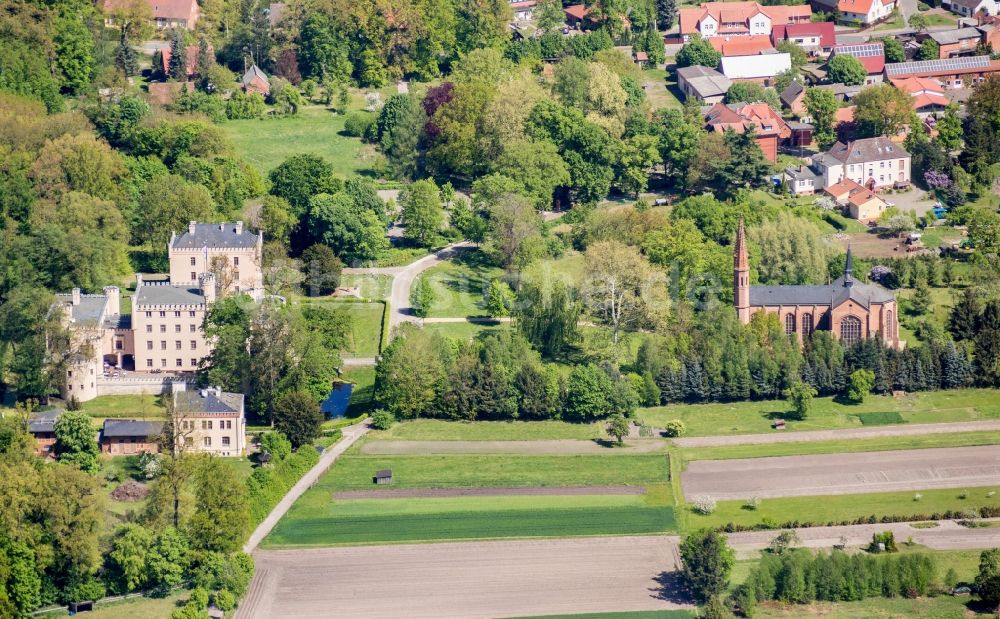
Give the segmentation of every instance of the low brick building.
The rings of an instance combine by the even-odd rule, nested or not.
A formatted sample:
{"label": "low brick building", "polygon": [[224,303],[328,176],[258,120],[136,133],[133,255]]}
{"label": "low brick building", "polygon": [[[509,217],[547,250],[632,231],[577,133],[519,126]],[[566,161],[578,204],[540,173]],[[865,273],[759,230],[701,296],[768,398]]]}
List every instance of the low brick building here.
{"label": "low brick building", "polygon": [[102,453],[114,456],[123,455],[135,455],[145,453],[156,453],[160,451],[159,441],[163,428],[163,422],[157,421],[118,419],[106,419],[102,428],[100,444]]}
{"label": "low brick building", "polygon": [[60,409],[55,410],[45,411],[32,413],[28,421],[28,432],[34,437],[36,453],[39,457],[54,457],[56,439],[54,427],[56,421],[63,411]]}

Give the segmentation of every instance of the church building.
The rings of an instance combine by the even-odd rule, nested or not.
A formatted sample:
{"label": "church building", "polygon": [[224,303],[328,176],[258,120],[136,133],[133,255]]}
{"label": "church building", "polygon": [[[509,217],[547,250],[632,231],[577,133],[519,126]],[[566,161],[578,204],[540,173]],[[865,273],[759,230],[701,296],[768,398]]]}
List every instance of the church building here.
{"label": "church building", "polygon": [[849,248],[844,275],[827,285],[751,286],[747,245],[743,221],[740,220],[734,247],[734,304],[741,323],[748,324],[753,313],[762,311],[776,313],[787,334],[797,334],[799,340],[817,330],[831,331],[846,346],[850,346],[865,338],[879,337],[890,347],[900,349],[906,344],[898,338],[898,311],[894,293],[880,286],[856,281],[853,276],[853,258]]}

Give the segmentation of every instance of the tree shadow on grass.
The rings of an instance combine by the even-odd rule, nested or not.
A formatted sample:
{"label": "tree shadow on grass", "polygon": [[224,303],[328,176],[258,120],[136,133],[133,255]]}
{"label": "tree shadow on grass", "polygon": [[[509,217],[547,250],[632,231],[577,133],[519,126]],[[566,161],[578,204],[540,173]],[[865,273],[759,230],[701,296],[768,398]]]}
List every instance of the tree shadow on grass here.
{"label": "tree shadow on grass", "polygon": [[693,604],[694,600],[684,581],[680,571],[664,571],[657,575],[654,579],[657,583],[658,587],[650,589],[651,597],[661,600],[677,604]]}
{"label": "tree shadow on grass", "polygon": [[596,438],[592,439],[594,443],[601,447],[608,448],[624,448],[629,446],[623,443],[619,445],[618,441],[600,438]]}

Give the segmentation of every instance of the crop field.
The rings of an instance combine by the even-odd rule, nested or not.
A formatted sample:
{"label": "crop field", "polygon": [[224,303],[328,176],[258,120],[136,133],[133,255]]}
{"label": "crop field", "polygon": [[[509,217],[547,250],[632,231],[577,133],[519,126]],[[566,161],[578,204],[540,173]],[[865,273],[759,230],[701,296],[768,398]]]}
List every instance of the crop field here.
{"label": "crop field", "polygon": [[[862,422],[857,415],[871,413],[898,413],[903,421],[910,423],[936,423],[1000,418],[1000,400],[992,389],[962,389],[911,394],[901,398],[886,396],[871,396],[864,403],[856,405],[841,404],[828,397],[814,399],[812,409],[806,419],[799,421],[786,420],[786,432],[800,430],[817,430],[862,427]],[[787,403],[780,401],[756,401],[746,402],[698,404],[680,404],[642,409],[637,414],[640,421],[655,427],[662,427],[670,419],[681,419],[687,427],[686,436],[705,436],[772,432],[772,423],[775,418],[785,418],[788,410]]]}
{"label": "crop field", "polygon": [[999,486],[949,489],[823,496],[806,496],[765,499],[753,510],[745,508],[745,500],[719,501],[714,512],[708,515],[702,515],[686,510],[681,519],[683,530],[695,530],[705,527],[721,527],[731,523],[749,527],[766,522],[780,525],[789,521],[822,524],[870,517],[931,515],[948,511],[962,511],[1000,505]]}
{"label": "crop field", "polygon": [[370,499],[334,501],[319,493],[303,497],[265,541],[265,547],[310,546],[347,544],[518,537],[546,537],[641,534],[674,531],[675,527],[672,507],[663,504],[662,492],[653,495],[609,496],[592,495],[574,496],[520,496],[399,499]]}

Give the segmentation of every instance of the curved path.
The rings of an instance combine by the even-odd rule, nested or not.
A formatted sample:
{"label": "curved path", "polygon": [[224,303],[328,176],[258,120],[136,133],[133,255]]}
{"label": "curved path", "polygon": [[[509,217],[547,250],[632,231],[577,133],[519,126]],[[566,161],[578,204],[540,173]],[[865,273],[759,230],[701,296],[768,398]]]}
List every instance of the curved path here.
{"label": "curved path", "polygon": [[830,430],[778,432],[766,434],[752,434],[679,438],[672,439],[675,446],[682,447],[708,447],[741,445],[823,441],[937,434],[982,431],[1000,431],[1000,419],[979,421],[921,424],[911,424]]}
{"label": "curved path", "polygon": [[369,430],[367,419],[359,423],[343,428],[343,438],[337,443],[324,451],[318,463],[303,476],[287,493],[258,527],[254,531],[244,546],[243,551],[251,554],[285,514],[295,501],[325,473],[338,457]]}

